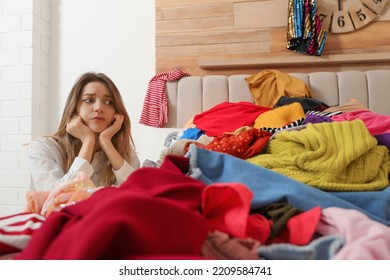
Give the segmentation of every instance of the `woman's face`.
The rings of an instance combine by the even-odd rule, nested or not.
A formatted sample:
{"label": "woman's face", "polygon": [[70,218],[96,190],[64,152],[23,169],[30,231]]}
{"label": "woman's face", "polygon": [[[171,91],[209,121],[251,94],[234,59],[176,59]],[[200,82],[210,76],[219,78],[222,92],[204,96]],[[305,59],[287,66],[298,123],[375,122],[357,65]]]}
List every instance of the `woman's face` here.
{"label": "woman's face", "polygon": [[86,126],[96,133],[99,133],[103,131],[112,124],[116,112],[115,108],[111,94],[106,86],[100,82],[89,82],[84,88],[81,94],[81,98],[78,100],[77,107],[77,113],[82,119]]}

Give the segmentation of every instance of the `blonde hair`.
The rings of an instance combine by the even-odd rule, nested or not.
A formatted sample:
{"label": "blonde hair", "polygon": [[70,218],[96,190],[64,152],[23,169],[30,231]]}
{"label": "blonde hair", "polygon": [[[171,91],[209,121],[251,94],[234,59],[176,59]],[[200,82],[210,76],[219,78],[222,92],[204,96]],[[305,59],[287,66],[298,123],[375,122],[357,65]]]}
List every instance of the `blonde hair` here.
{"label": "blonde hair", "polygon": [[[50,137],[54,138],[62,148],[62,155],[65,172],[67,172],[76,157],[79,153],[82,144],[80,140],[72,136],[66,131],[66,127],[72,117],[77,114],[77,104],[81,97],[82,91],[87,84],[93,82],[99,82],[106,86],[112,97],[113,104],[115,108],[116,112],[124,116],[124,120],[121,129],[113,136],[111,141],[118,152],[125,160],[130,159],[130,154],[132,150],[130,145],[135,146],[131,135],[131,122],[120,93],[116,86],[110,78],[103,73],[87,72],[79,77],[74,84],[70,92],[66,102],[58,130],[52,135]],[[110,185],[115,183],[115,176],[113,172],[111,163],[107,160],[103,177],[99,178],[100,184]]]}

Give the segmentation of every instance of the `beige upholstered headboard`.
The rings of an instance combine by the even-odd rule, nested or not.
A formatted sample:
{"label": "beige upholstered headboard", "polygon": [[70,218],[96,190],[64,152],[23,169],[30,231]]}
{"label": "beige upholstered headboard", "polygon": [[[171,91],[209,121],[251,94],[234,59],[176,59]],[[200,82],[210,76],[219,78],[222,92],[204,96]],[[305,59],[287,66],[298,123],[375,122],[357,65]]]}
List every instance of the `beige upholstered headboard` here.
{"label": "beige upholstered headboard", "polygon": [[[244,78],[250,76],[246,74],[227,76],[221,75],[195,76],[185,77],[175,82],[167,82],[167,88],[169,107],[169,123],[164,127],[173,128],[182,128],[193,116],[206,110],[222,102],[227,101],[233,102],[246,101],[252,102],[252,97]],[[344,104],[354,98],[378,114],[390,115],[390,70],[373,70],[371,71],[357,71],[329,72],[297,73],[289,73],[292,75],[305,81],[312,91],[313,97],[331,106]]]}

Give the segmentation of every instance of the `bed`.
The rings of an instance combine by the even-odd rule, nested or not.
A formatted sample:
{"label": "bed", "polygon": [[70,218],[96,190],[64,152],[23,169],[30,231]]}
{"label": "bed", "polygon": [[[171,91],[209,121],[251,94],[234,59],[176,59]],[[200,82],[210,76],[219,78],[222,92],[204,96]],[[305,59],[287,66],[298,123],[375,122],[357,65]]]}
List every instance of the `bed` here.
{"label": "bed", "polygon": [[[171,82],[167,82],[166,86],[169,102],[169,120],[165,127],[168,128],[182,128],[190,118],[224,101],[238,102],[239,101],[247,101],[252,102],[253,99],[245,79],[249,74],[227,76],[221,75],[196,76],[185,77],[177,81]],[[375,112],[382,114],[390,115],[390,96],[389,92],[390,84],[390,70],[374,70],[372,71],[351,71],[337,72],[289,73],[289,74],[302,80],[312,89],[314,97],[330,105],[337,105],[347,103],[352,98],[358,99],[362,103]]]}
{"label": "bed", "polygon": [[[296,102],[273,108],[254,104],[254,96],[245,79],[251,75],[211,75],[202,77],[188,76],[165,84],[169,107],[168,121],[164,128],[156,128],[165,144],[157,160],[136,171],[121,186],[100,188],[89,197],[44,217],[30,213],[20,213],[21,219],[27,223],[34,219],[36,226],[25,233],[24,243],[8,250],[8,256],[17,259],[235,259],[269,260],[280,259],[308,260],[357,259],[390,259],[390,225],[389,150],[387,146],[390,112],[390,70],[301,73],[284,73],[299,80],[311,93],[311,97],[299,100],[316,100],[316,109],[338,108],[326,115],[313,114],[315,123],[291,122],[291,117],[301,116],[303,104],[296,115]],[[273,123],[278,120],[273,113],[281,111],[293,126],[258,128],[243,126],[227,133],[205,133],[196,138],[182,138],[189,130],[191,136],[200,134],[199,117],[214,111],[222,105],[241,105],[252,110],[250,121],[259,120],[253,111],[260,107],[267,120]],[[229,142],[228,152],[213,149],[211,143],[220,136],[235,140],[244,135],[254,142],[238,153],[236,147]],[[327,118],[345,116],[339,110],[350,113],[358,110],[380,120],[370,133],[366,124],[374,124],[349,115],[349,120],[323,121]],[[241,124],[241,117],[220,121],[214,115],[212,124]],[[311,107],[303,113],[319,112]],[[330,139],[335,139],[338,145],[332,146]],[[198,141],[203,135],[206,142]]]}
{"label": "bed", "polygon": [[[388,154],[389,140],[377,138],[383,149],[385,171],[383,175],[384,181],[376,188],[367,187],[367,181],[362,185],[350,181],[344,184],[334,184],[326,179],[324,172],[318,173],[321,178],[301,178],[310,172],[309,159],[323,161],[313,168],[332,168],[332,164],[326,165],[326,157],[317,156],[309,157],[317,150],[311,150],[299,157],[293,157],[293,161],[299,161],[305,158],[300,164],[280,165],[280,161],[291,159],[291,153],[287,156],[274,145],[273,151],[266,160],[259,160],[263,168],[249,164],[247,160],[243,160],[220,151],[216,153],[213,148],[205,150],[203,145],[196,146],[196,141],[190,140],[190,146],[184,153],[190,160],[189,175],[207,184],[237,182],[249,187],[253,195],[250,206],[249,214],[255,209],[265,209],[275,202],[278,208],[281,201],[305,211],[312,211],[318,207],[322,209],[320,219],[324,219],[317,228],[325,239],[343,236],[341,241],[332,245],[340,249],[337,253],[328,250],[325,258],[340,259],[361,259],[380,258],[389,259],[388,249],[389,243],[388,237],[383,237],[389,233],[390,217],[388,180],[389,176]],[[383,116],[381,130],[373,135],[383,134],[388,138],[390,109],[390,70],[375,70],[373,71],[350,71],[338,72],[290,73],[289,75],[302,80],[312,90],[312,98],[322,101],[331,108],[346,109],[343,105],[358,101],[359,107],[352,107],[351,112],[367,111],[376,116]],[[210,75],[202,77],[184,77],[177,81],[167,82],[166,87],[169,100],[169,121],[166,127],[184,128],[193,117],[213,109],[220,104],[226,102],[236,103],[241,101],[254,102],[254,96],[250,89],[246,80],[250,75]],[[301,258],[300,254],[295,255],[290,253],[285,244],[274,244],[259,250],[259,255],[265,258]],[[370,247],[370,231],[378,234],[374,239],[383,241],[386,245],[377,252],[364,249]],[[352,137],[352,139],[342,138],[347,146],[358,146],[358,134],[350,136],[349,132],[341,137]],[[351,167],[352,163],[347,163],[351,169],[344,176],[359,176],[351,170],[357,168],[364,169],[368,166]],[[365,222],[372,221],[381,228],[374,229],[356,216],[364,217]],[[299,245],[305,245],[310,247],[313,258],[321,257],[312,251],[313,247],[297,240]],[[297,138],[284,138],[277,141],[301,141]],[[308,168],[305,174],[293,169]],[[178,149],[172,148],[168,153],[178,154]],[[365,120],[366,128],[371,126],[360,114],[358,118]],[[299,142],[299,145],[313,145],[313,143]],[[339,120],[356,121],[353,117]],[[346,130],[358,131],[358,128],[351,127]],[[316,170],[308,176],[316,176]],[[296,253],[299,249],[289,247]],[[279,146],[287,149],[291,146]],[[269,168],[278,172],[269,172]],[[303,226],[301,233],[306,231]],[[249,160],[251,164],[257,161]],[[339,217],[346,218],[338,221]],[[361,232],[353,237],[354,233]],[[321,239],[316,240],[321,244]]]}

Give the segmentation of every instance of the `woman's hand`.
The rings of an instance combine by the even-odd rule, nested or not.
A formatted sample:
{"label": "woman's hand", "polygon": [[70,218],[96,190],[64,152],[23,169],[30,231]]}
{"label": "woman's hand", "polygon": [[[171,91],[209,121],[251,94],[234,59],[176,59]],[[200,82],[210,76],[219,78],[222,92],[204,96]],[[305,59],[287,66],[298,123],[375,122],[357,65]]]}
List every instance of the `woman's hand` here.
{"label": "woman's hand", "polygon": [[111,141],[112,137],[121,129],[124,119],[124,116],[120,114],[115,114],[114,117],[113,124],[100,133],[99,137],[99,141]]}
{"label": "woman's hand", "polygon": [[99,142],[100,146],[103,150],[111,163],[114,170],[118,170],[122,167],[124,163],[124,159],[123,158],[118,152],[114,146],[111,140],[114,135],[121,129],[124,120],[124,116],[120,114],[115,114],[114,116],[114,120],[111,126],[110,126],[100,133],[99,138]]}
{"label": "woman's hand", "polygon": [[79,116],[74,116],[66,126],[66,130],[69,134],[78,139],[82,142],[82,146],[79,152],[78,156],[90,162],[92,161],[93,155],[96,139],[96,134],[88,127],[84,124],[82,118]]}
{"label": "woman's hand", "polygon": [[76,138],[80,140],[84,143],[86,141],[91,139],[95,139],[95,133],[88,127],[84,124],[82,118],[78,115],[73,117],[72,118],[66,127],[66,131],[71,135]]}

